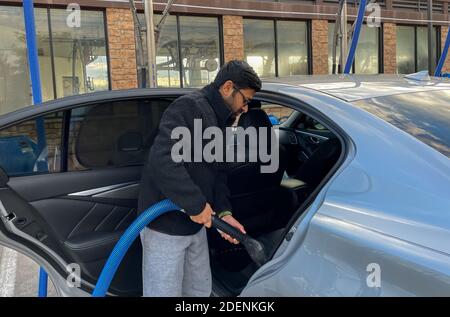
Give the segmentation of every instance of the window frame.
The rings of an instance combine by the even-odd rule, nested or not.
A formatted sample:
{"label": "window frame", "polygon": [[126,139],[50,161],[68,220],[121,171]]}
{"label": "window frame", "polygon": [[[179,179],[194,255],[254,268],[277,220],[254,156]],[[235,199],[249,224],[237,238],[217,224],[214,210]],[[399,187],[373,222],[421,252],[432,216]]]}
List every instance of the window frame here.
{"label": "window frame", "polygon": [[[418,33],[417,31],[419,27],[423,27],[427,28],[427,26],[425,25],[415,25],[399,23],[397,24],[396,25],[396,38],[397,36],[397,27],[400,26],[409,27],[413,28],[414,32],[414,72],[418,72],[418,45],[417,47],[418,39]],[[443,26],[437,25],[433,25],[433,29],[435,30],[436,42],[435,50],[436,54],[435,59],[436,57],[436,63],[435,68],[437,64],[441,55],[441,27]],[[396,71],[399,75],[404,73],[398,73],[398,63],[396,63]],[[397,52],[395,57],[397,62]],[[396,41],[396,46],[398,43],[398,41]]]}
{"label": "window frame", "polygon": [[[182,60],[181,37],[181,30],[180,17],[187,17],[210,18],[216,18],[218,25],[219,47],[219,68],[223,66],[225,62],[224,43],[223,20],[223,15],[215,15],[207,14],[203,15],[199,14],[182,14],[173,12],[169,16],[174,16],[176,21],[177,39],[177,52],[179,61],[178,62],[179,66],[177,70],[179,74],[180,87],[170,87],[173,88],[191,88],[184,84],[183,68]],[[159,15],[163,13],[160,11],[155,11],[153,12]],[[145,12],[138,10],[137,13],[139,15]]]}
{"label": "window frame", "polygon": [[[60,142],[61,146],[59,168],[59,172],[37,172],[11,176],[11,178],[22,177],[46,174],[55,174],[71,172],[81,172],[79,171],[68,171],[68,161],[70,126],[70,114],[73,109],[104,103],[143,99],[164,99],[166,98],[175,99],[196,89],[190,88],[154,88],[152,89],[146,89],[123,91],[103,91],[93,94],[82,94],[45,102],[38,106],[31,105],[7,114],[0,116],[0,132],[5,129],[33,120],[45,117],[59,112],[63,112],[61,131],[62,129]],[[104,169],[120,168],[125,166],[108,166]],[[86,169],[87,172],[92,169]]]}
{"label": "window frame", "polygon": [[[58,96],[56,82],[55,52],[54,46],[52,25],[51,16],[51,10],[65,10],[66,6],[37,3],[34,7],[34,10],[39,9],[45,10],[46,14],[47,23],[46,30],[49,36],[50,69],[52,84],[53,96],[53,100],[62,97]],[[112,90],[111,69],[110,65],[109,48],[109,44],[107,23],[106,10],[105,8],[90,8],[86,9],[86,11],[101,12],[102,16],[101,20],[103,24],[104,29],[106,62],[107,66],[108,90]],[[0,3],[0,6],[9,7],[14,7],[22,9],[23,5],[14,4]]]}
{"label": "window frame", "polygon": [[[275,78],[279,77],[279,63],[278,59],[279,55],[279,49],[278,22],[282,21],[297,22],[304,22],[306,27],[306,38],[307,68],[307,74],[299,74],[302,75],[312,75],[312,39],[311,20],[303,19],[276,18],[257,18],[249,16],[244,16],[243,19],[244,20],[243,25],[246,20],[273,21],[274,43],[274,49],[275,71]],[[245,57],[245,36],[243,33],[244,47],[244,59]],[[265,77],[268,78],[274,78],[272,77]]]}
{"label": "window frame", "polygon": [[[384,73],[384,36],[383,38],[384,30],[384,23],[381,23],[380,26],[375,28],[378,29],[377,39],[378,41],[378,48],[377,52],[378,56],[378,72],[374,74],[380,74]],[[364,75],[375,75],[373,74],[355,73],[356,63],[357,57],[355,52],[354,60],[353,60],[350,73],[352,74],[359,75],[357,74]],[[330,24],[335,24],[335,20],[328,20],[328,26],[330,26]],[[332,70],[328,68],[328,73],[332,75]],[[367,25],[367,23],[363,23],[363,25]],[[332,45],[330,42],[328,45]],[[339,59],[337,59],[338,61],[339,63]],[[349,24],[351,25],[350,21]],[[343,73],[343,68],[342,71]]]}

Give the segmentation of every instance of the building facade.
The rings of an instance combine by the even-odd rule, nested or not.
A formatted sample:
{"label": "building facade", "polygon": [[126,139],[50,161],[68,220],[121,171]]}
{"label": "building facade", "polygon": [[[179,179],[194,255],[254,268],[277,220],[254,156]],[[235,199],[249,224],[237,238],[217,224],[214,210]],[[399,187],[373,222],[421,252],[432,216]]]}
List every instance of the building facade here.
{"label": "building facade", "polygon": [[[207,84],[213,79],[221,64],[232,59],[243,59],[248,61],[263,78],[310,74],[331,74],[332,54],[332,40],[338,0],[263,0],[176,0],[160,34],[157,51],[158,85],[162,87],[197,87]],[[48,100],[78,94],[102,90],[136,88],[138,84],[136,54],[135,27],[128,0],[78,0],[81,9],[80,24],[71,22],[71,0],[35,0],[35,15],[43,99]],[[355,74],[400,73],[411,73],[428,68],[427,0],[377,0],[381,10],[381,23],[377,26],[363,24],[353,68]],[[0,115],[31,104],[22,4],[20,0],[0,0]],[[449,0],[434,0],[433,5],[433,16],[434,26],[432,63],[436,64],[445,41],[449,24]],[[167,1],[163,0],[154,0],[155,20],[157,21]],[[348,19],[351,24],[357,14],[357,4],[349,0]],[[137,0],[140,23],[145,23],[142,4]],[[447,58],[443,72],[450,72],[450,58]]]}

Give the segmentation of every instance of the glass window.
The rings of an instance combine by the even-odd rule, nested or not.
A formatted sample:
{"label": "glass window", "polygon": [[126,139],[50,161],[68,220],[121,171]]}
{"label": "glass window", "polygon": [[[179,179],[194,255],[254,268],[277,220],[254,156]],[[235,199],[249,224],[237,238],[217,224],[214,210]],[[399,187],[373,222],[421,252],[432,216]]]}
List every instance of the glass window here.
{"label": "glass window", "polygon": [[[38,55],[40,70],[42,100],[46,101],[54,99],[53,76],[52,68],[51,63],[51,51],[49,31],[48,24],[48,18],[47,9],[41,8],[37,8],[34,10],[35,16],[36,35],[37,41],[38,51]],[[27,63],[24,67],[27,67]]]}
{"label": "glass window", "polygon": [[278,62],[279,76],[288,76],[293,75],[308,74],[308,62],[307,29],[307,22],[281,21],[277,21]]}
{"label": "glass window", "polygon": [[400,94],[355,101],[356,105],[371,113],[413,136],[422,142],[435,149],[450,158],[450,112],[448,108],[450,97],[450,90],[433,91],[404,94]]}
{"label": "glass window", "polygon": [[[360,74],[375,74],[379,73],[379,36],[380,28],[374,27],[370,27],[363,23],[361,30],[355,55],[354,62],[354,69],[351,71]],[[333,39],[335,23],[328,23],[328,55],[329,73],[332,74],[333,52]],[[338,44],[336,52],[336,63],[339,64],[340,52],[340,45]],[[351,29],[351,24],[349,24],[347,29]],[[348,48],[350,48],[350,41]]]}
{"label": "glass window", "polygon": [[[177,20],[176,16],[169,15],[166,18],[160,32],[158,45],[156,49],[157,79],[157,83],[159,87],[180,87],[180,62],[178,54],[178,41]],[[147,47],[145,35],[144,33],[143,39],[144,63],[147,59]],[[143,13],[139,13],[138,16],[139,20],[142,25],[146,25],[145,16]],[[154,24],[160,23],[161,15],[154,14]]]}
{"label": "glass window", "polygon": [[0,6],[0,30],[1,34],[0,49],[0,115],[10,112],[26,105],[31,104],[31,98],[29,84],[29,78],[27,66],[27,54],[25,40],[23,13],[22,9],[18,7]]}
{"label": "glass window", "polygon": [[[23,9],[20,7],[0,7],[0,27],[2,35],[2,40],[0,44],[0,84],[0,115],[17,109],[32,104],[30,82],[28,68],[27,50],[25,40],[25,35],[23,15]],[[42,8],[35,8],[35,22],[41,80],[42,100],[46,101],[54,98],[49,35],[48,26],[47,10]]]}
{"label": "glass window", "polygon": [[2,130],[0,132],[0,165],[9,176],[15,176],[35,173],[56,172],[60,171],[61,136],[62,134],[62,112],[24,122]]}
{"label": "glass window", "polygon": [[[422,27],[417,27],[417,71],[428,70],[428,28],[424,26]],[[434,35],[432,38],[432,57],[433,69],[436,65],[436,48],[437,28],[434,28]]]}
{"label": "glass window", "polygon": [[[25,106],[32,104],[30,83],[28,67],[27,50],[26,46],[23,13],[22,7],[12,7],[0,6],[0,28],[2,36],[0,44],[0,115],[4,114]],[[48,26],[47,10],[42,8],[35,8],[35,22],[38,53],[40,68],[42,100],[46,101],[54,98],[49,35]]]}
{"label": "glass window", "polygon": [[415,31],[413,26],[397,26],[397,42],[396,46],[397,64],[397,69],[398,73],[402,74],[415,73]]}
{"label": "glass window", "polygon": [[377,74],[379,71],[379,28],[375,27],[370,27],[364,24],[361,29],[357,48],[355,54],[355,74]]}
{"label": "glass window", "polygon": [[[332,74],[333,58],[333,40],[335,23],[329,21],[328,26],[328,65],[329,73]],[[340,49],[341,45],[337,41],[336,56],[336,65],[340,64],[339,63],[340,53]],[[336,70],[336,74],[338,72],[337,68]]]}
{"label": "glass window", "polygon": [[206,85],[213,81],[220,67],[220,57],[219,28],[218,19],[214,18],[186,16],[179,17],[180,25],[181,51],[183,71],[183,82],[185,87],[198,87]]}
{"label": "glass window", "polygon": [[81,10],[81,27],[69,27],[66,21],[69,13],[64,9],[50,9],[53,44],[55,71],[55,81],[58,98],[82,93],[86,93],[94,91],[105,90],[109,89],[107,62],[105,33],[103,12]]}
{"label": "glass window", "polygon": [[290,108],[276,104],[266,102],[262,102],[262,106],[261,109],[265,111],[269,118],[273,126],[274,125],[278,125],[286,121],[289,116],[294,112],[294,110]]}
{"label": "glass window", "polygon": [[[42,94],[43,101],[74,94],[82,93],[99,90],[109,89],[106,50],[106,44],[103,12],[81,10],[81,28],[67,26],[66,20],[69,13],[64,9],[35,8],[35,21]],[[28,70],[27,50],[22,7],[0,6],[0,28],[1,32],[0,53],[0,115],[17,109],[32,104],[30,82]],[[52,37],[49,33],[49,11],[51,15]],[[53,77],[53,62],[55,66],[56,78]],[[52,48],[54,57],[52,61]]]}
{"label": "glass window", "polygon": [[275,77],[275,37],[274,20],[269,20],[244,19],[244,53],[246,61],[251,65],[260,77]]}
{"label": "glass window", "polygon": [[[168,16],[165,21],[160,33],[156,57],[158,86],[163,87],[180,87],[180,61],[178,55],[178,43],[177,20],[176,16]],[[155,16],[155,23],[159,22],[161,16]]]}
{"label": "glass window", "polygon": [[69,135],[68,166],[69,171],[92,169],[113,166],[119,166],[143,164],[149,149],[156,135],[160,119],[164,111],[173,100],[140,100],[111,102],[88,106],[72,110]]}
{"label": "glass window", "polygon": [[[158,44],[156,57],[158,86],[165,87],[180,87],[180,69],[182,69],[183,75],[183,86],[188,87],[200,87],[212,82],[220,67],[220,41],[219,22],[218,18],[208,17],[180,16],[178,20],[180,25],[181,53],[181,61],[182,65],[180,65],[177,23],[177,16],[168,16],[162,26]],[[139,20],[145,26],[145,18],[144,14],[138,14]],[[162,15],[154,15],[154,24],[159,23]],[[145,38],[143,39],[144,51],[145,56],[147,51]]]}
{"label": "glass window", "polygon": [[[424,26],[397,26],[397,69],[398,73],[403,74],[413,73],[419,71],[428,70],[428,28]],[[435,26],[433,30],[432,47],[432,63],[434,68],[436,66],[437,56],[437,39],[439,35],[438,29]]]}

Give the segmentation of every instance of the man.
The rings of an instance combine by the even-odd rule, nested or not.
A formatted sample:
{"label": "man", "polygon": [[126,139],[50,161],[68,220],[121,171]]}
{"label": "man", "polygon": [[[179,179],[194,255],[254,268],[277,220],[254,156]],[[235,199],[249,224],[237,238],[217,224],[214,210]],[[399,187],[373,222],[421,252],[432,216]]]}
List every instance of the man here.
{"label": "man", "polygon": [[[222,130],[231,125],[239,114],[248,111],[248,105],[255,93],[261,89],[261,81],[255,72],[245,61],[230,61],[220,69],[213,83],[201,89],[177,99],[165,110],[160,123],[159,130],[149,154],[149,158],[143,173],[138,209],[139,213],[160,200],[168,198],[186,212],[175,211],[164,214],[151,223],[141,233],[143,249],[143,296],[210,296],[212,287],[208,245],[205,227],[211,228],[211,216],[215,214],[234,227],[245,233],[245,229],[232,215],[231,205],[228,199],[229,192],[226,181],[226,175],[220,163],[191,160],[187,162],[175,162],[171,155],[173,145],[178,141],[171,138],[172,132],[175,128],[183,127],[190,130],[192,137],[192,149],[195,142],[204,142],[198,132],[194,132],[194,119],[201,119],[203,129],[210,127],[218,127]],[[235,239],[221,232],[222,237],[232,243],[238,243]]]}

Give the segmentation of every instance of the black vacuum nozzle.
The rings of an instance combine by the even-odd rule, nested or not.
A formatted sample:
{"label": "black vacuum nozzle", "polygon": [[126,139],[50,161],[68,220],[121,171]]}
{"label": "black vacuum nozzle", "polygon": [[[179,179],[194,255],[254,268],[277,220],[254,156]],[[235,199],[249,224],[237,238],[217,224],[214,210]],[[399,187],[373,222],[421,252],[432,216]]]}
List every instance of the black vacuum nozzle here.
{"label": "black vacuum nozzle", "polygon": [[212,227],[216,228],[225,233],[229,235],[239,241],[245,248],[251,258],[258,266],[262,266],[264,264],[268,261],[268,257],[265,250],[263,244],[256,240],[246,234],[244,234],[240,231],[222,220],[215,216],[212,216]]}

